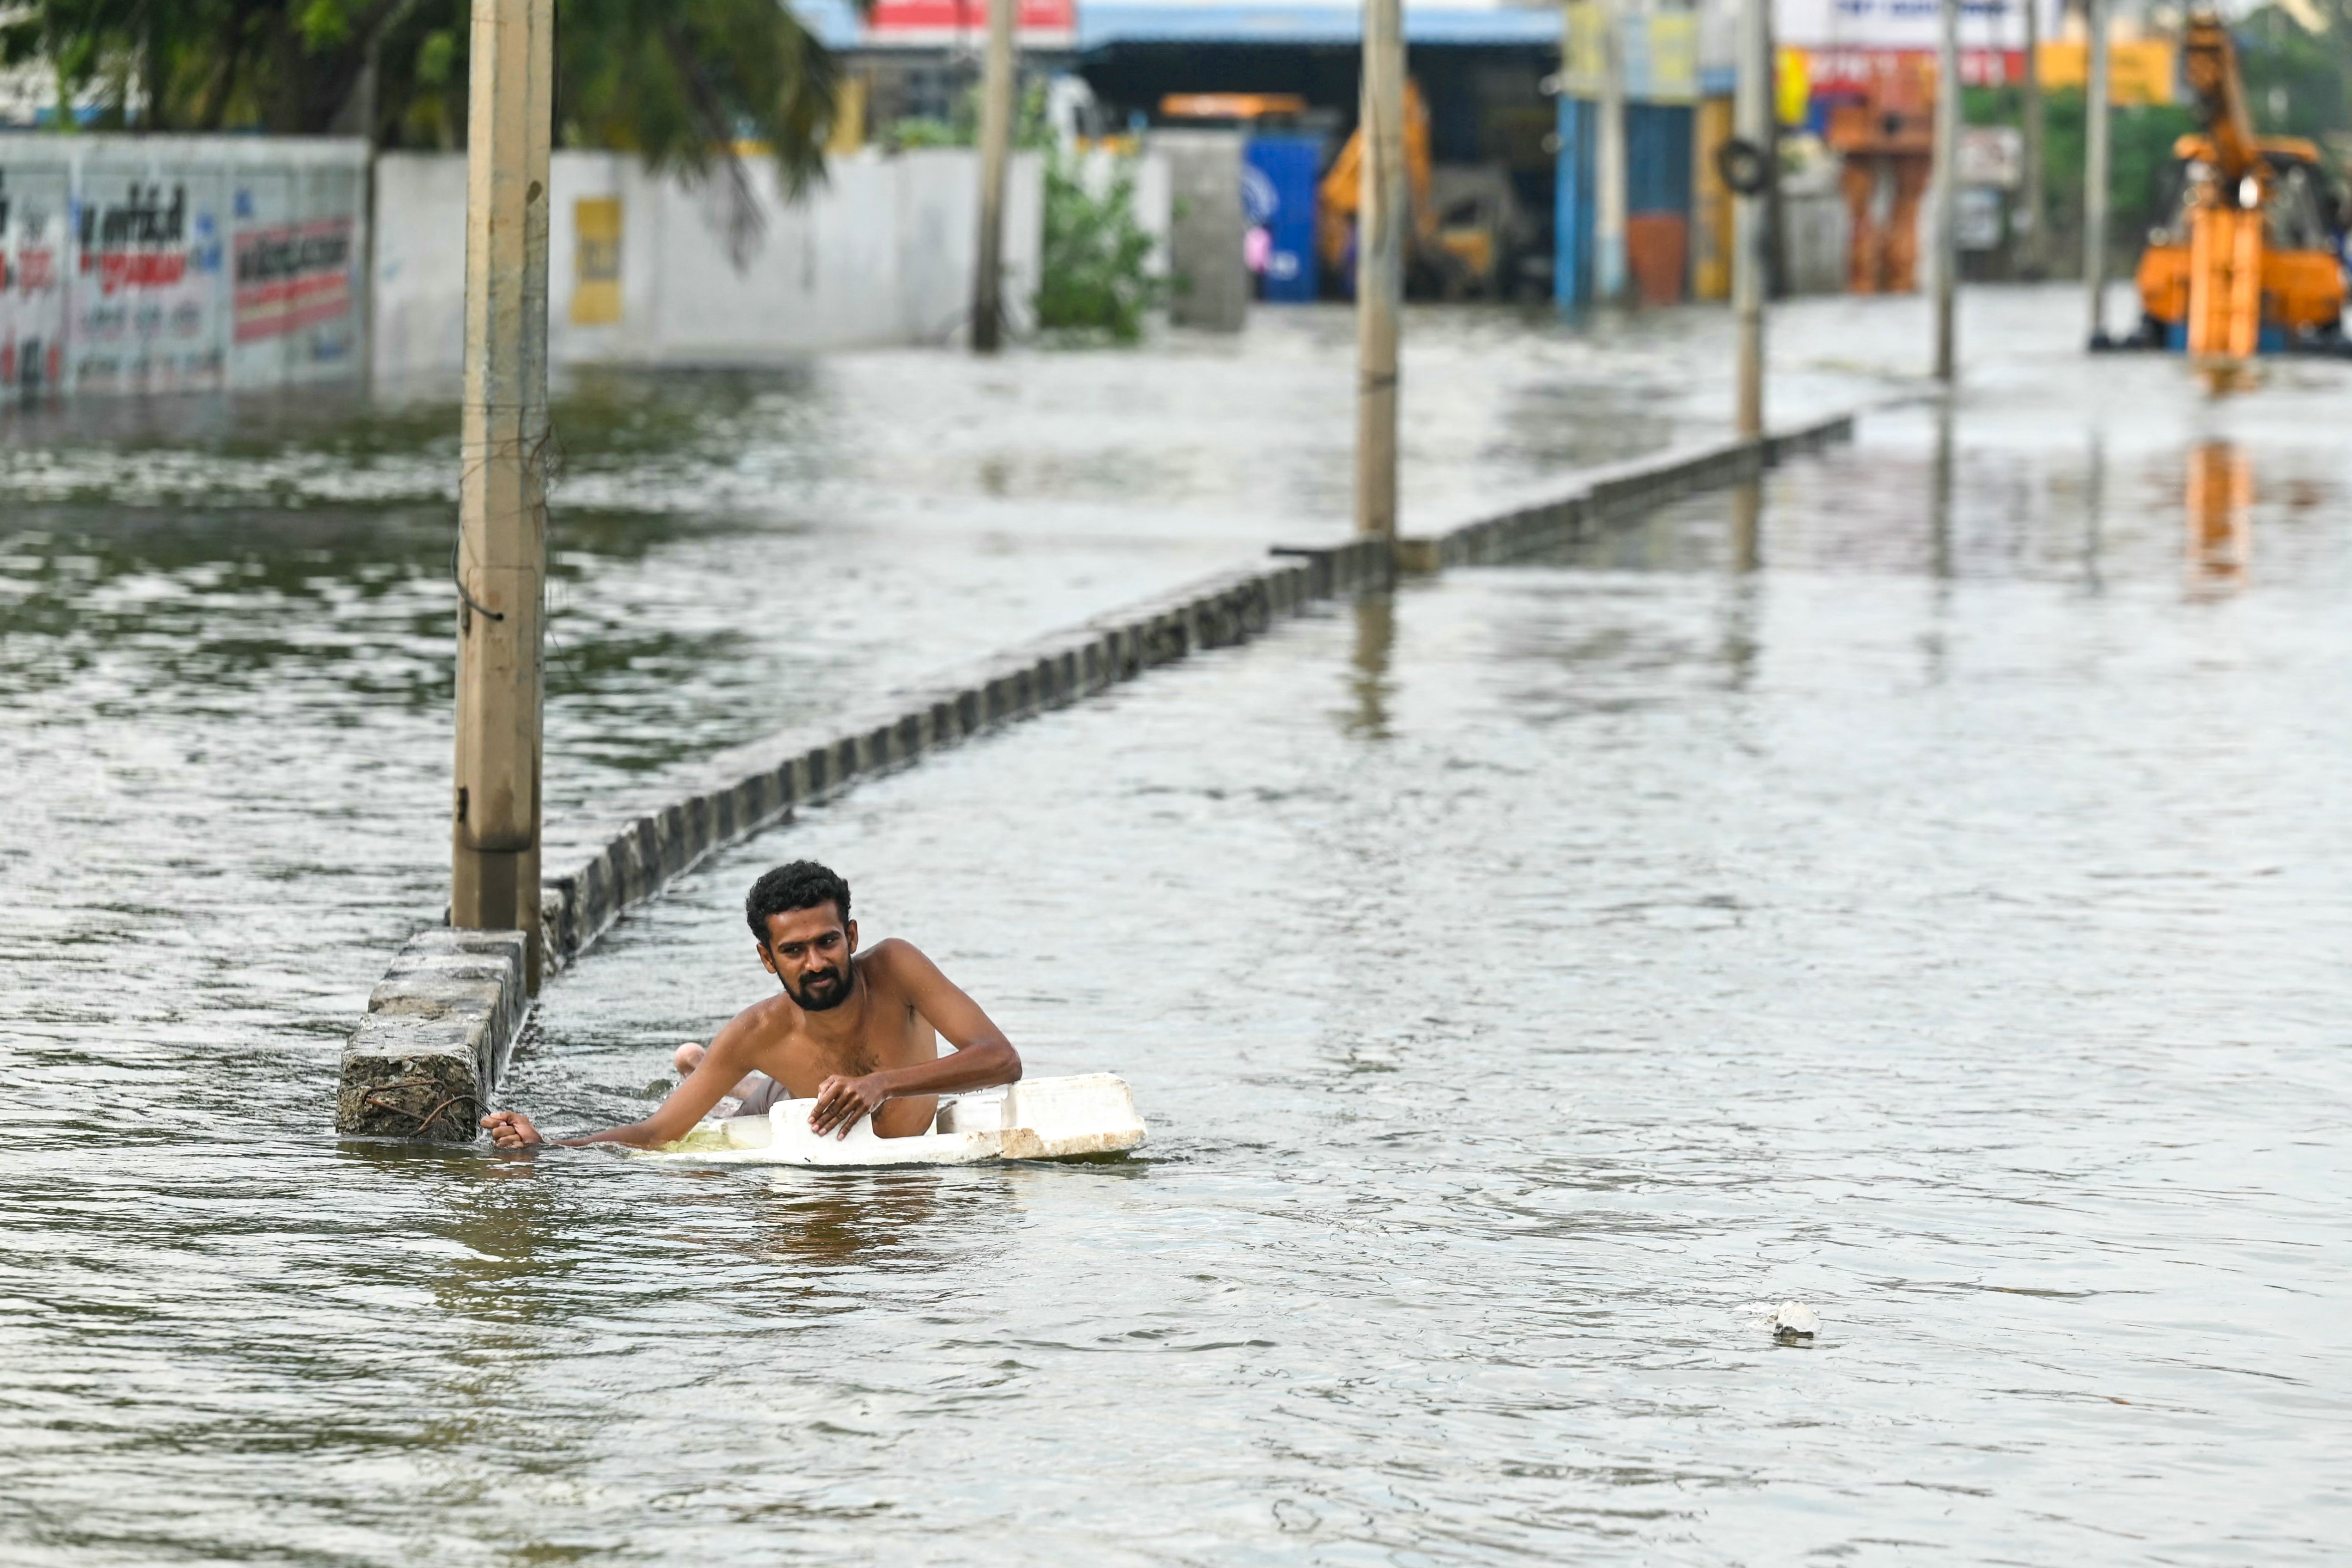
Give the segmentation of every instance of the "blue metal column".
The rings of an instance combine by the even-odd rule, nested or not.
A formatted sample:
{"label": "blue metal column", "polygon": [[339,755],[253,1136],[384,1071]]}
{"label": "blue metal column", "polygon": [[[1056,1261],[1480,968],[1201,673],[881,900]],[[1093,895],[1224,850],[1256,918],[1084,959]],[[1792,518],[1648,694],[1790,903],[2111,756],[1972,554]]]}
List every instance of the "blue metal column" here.
{"label": "blue metal column", "polygon": [[1587,278],[1591,193],[1589,174],[1591,153],[1585,132],[1591,120],[1590,106],[1564,92],[1557,97],[1557,124],[1555,247],[1555,297],[1557,308],[1565,312],[1589,302]]}

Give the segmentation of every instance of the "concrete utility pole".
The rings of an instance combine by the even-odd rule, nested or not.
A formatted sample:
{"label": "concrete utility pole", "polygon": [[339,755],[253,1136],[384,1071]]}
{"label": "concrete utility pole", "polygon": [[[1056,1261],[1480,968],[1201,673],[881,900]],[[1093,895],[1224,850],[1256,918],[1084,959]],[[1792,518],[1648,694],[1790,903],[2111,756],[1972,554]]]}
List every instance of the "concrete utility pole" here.
{"label": "concrete utility pole", "polygon": [[1003,314],[1003,211],[1014,108],[1014,28],[1017,0],[990,0],[979,132],[982,167],[980,220],[973,292],[971,345],[975,353],[994,353],[1000,346]]}
{"label": "concrete utility pole", "polygon": [[2045,205],[2043,155],[2045,134],[2044,105],[2038,71],[2041,0],[2022,0],[2025,26],[2025,78],[2022,85],[2023,202],[2027,221],[2020,263],[2022,273],[2030,279],[2039,279],[2045,270],[2047,248],[2044,238]]}
{"label": "concrete utility pole", "polygon": [[1357,243],[1358,409],[1355,510],[1358,532],[1394,541],[1398,524],[1398,463],[1399,317],[1403,286],[1405,237],[1412,224],[1404,164],[1403,129],[1405,66],[1400,0],[1364,0],[1360,117],[1363,136]]}
{"label": "concrete utility pole", "polygon": [[1769,215],[1768,195],[1773,173],[1772,67],[1768,31],[1769,0],[1744,0],[1739,12],[1734,118],[1735,137],[1760,153],[1769,179],[1760,188],[1735,194],[1732,295],[1738,327],[1737,433],[1744,440],[1760,439],[1764,427],[1764,307],[1769,268]]}
{"label": "concrete utility pole", "polygon": [[1959,255],[1957,233],[1958,202],[1958,150],[1961,109],[1958,33],[1959,0],[1941,0],[1941,25],[1933,137],[1933,175],[1936,184],[1935,214],[1937,226],[1934,374],[1948,384],[1955,379],[1955,311]]}
{"label": "concrete utility pole", "polygon": [[2089,32],[2086,89],[2086,153],[2084,259],[2092,346],[2104,343],[2104,296],[2106,286],[2106,233],[2108,221],[2110,140],[2108,22],[2106,0],[2086,0],[2086,21]]}
{"label": "concrete utility pole", "polygon": [[1594,142],[1595,165],[1594,274],[1595,297],[1601,304],[1622,304],[1627,291],[1628,141],[1622,14],[1617,0],[1598,0],[1602,32],[1601,47],[1602,80],[1597,107]]}
{"label": "concrete utility pole", "polygon": [[545,563],[549,180],[553,32],[552,0],[472,0],[464,368],[458,548],[455,572],[459,594],[451,924],[458,928],[523,931],[531,934],[528,984],[539,983],[543,582]]}

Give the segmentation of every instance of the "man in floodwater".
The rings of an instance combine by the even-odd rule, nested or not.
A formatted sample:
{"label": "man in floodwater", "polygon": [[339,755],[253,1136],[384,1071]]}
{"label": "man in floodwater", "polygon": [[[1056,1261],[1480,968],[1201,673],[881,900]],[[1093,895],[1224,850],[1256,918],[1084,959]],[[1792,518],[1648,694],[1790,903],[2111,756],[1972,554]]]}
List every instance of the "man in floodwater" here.
{"label": "man in floodwater", "polygon": [[[761,965],[780,981],[783,993],[744,1010],[718,1035],[688,1078],[650,1116],[634,1124],[559,1142],[658,1146],[682,1136],[751,1074],[773,1080],[746,1109],[763,1110],[762,1099],[814,1099],[810,1127],[843,1137],[865,1116],[881,1137],[916,1136],[930,1129],[939,1095],[1015,1082],[1023,1070],[1015,1049],[977,1005],[914,946],[894,937],[860,955],[846,881],[819,864],[803,860],[779,867],[760,878],[747,897],[746,912]],[[499,1148],[519,1148],[548,1142],[522,1113],[501,1110],[481,1120]],[[937,1044],[941,1035],[956,1048],[942,1058]]]}

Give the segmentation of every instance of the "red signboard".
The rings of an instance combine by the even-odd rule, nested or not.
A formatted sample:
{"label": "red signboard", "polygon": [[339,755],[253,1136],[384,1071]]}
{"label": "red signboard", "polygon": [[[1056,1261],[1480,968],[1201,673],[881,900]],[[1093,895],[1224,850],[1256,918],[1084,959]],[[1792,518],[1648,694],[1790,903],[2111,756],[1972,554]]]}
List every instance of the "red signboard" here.
{"label": "red signboard", "polygon": [[316,222],[248,230],[236,236],[235,252],[235,338],[239,343],[284,335],[346,315],[351,308],[350,273],[352,261],[352,224],[349,218],[333,218]]}
{"label": "red signboard", "polygon": [[[866,40],[874,44],[930,44],[982,38],[987,27],[988,0],[877,0],[864,26]],[[1036,45],[1067,44],[1075,36],[1075,0],[1018,0],[1016,26],[1022,43]]]}
{"label": "red signboard", "polygon": [[[1832,47],[1806,49],[1805,58],[1808,84],[1812,96],[1869,95],[1874,79],[1920,69],[1932,81],[1936,59],[1935,50]],[[2021,82],[2027,67],[2023,50],[1964,48],[1958,56],[1963,84],[1973,87],[1995,87]]]}

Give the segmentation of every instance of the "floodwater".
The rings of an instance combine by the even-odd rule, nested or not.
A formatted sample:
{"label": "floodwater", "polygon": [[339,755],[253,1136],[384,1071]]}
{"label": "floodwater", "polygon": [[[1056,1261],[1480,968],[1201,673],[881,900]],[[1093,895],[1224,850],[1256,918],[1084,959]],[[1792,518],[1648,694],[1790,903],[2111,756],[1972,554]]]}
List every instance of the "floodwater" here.
{"label": "floodwater", "polygon": [[[184,507],[66,487],[7,518],[5,1000],[0,1005],[0,1535],[10,1561],[1333,1563],[2329,1561],[2352,1528],[2352,1242],[2342,797],[2352,375],[2287,366],[2251,397],[2204,404],[2170,361],[2083,362],[2034,334],[2074,301],[2017,294],[1986,328],[1958,415],[1905,406],[1747,496],[1696,497],[1550,563],[1459,574],[1313,617],[867,784],[692,877],[550,988],[508,1098],[561,1130],[639,1114],[670,1049],[760,994],[739,898],[766,863],[814,853],[850,875],[865,934],[916,940],[993,1012],[1040,1074],[1116,1069],[1134,1085],[1154,1141],[1126,1163],[859,1174],[652,1168],[600,1150],[517,1158],[337,1142],[324,1132],[337,1039],[392,942],[436,902],[446,623],[429,498],[332,503],[300,489]],[[1254,548],[1241,480],[1178,462],[1133,506],[966,385],[880,459],[824,388],[928,363],[886,356],[822,366],[804,391],[664,388],[774,426],[771,398],[806,397],[809,428],[774,442],[777,493],[913,498],[883,521],[660,510],[662,448],[574,460],[625,498],[569,559],[574,667],[551,722],[582,797],[737,737],[733,726],[1022,636]],[[1574,398],[1562,338],[1511,362],[1519,392],[1438,419],[1428,505],[1533,479],[1512,422]],[[1344,432],[1279,443],[1209,426],[1218,396],[1194,389],[1169,440],[1263,456],[1307,499],[1344,484]],[[1888,373],[1840,360],[1858,321],[1891,338],[1918,319],[1905,304],[1798,318],[1796,380],[1860,387]],[[1696,386],[1697,316],[1661,324],[1644,442],[1702,426]],[[300,466],[193,434],[130,451],[130,469]],[[1027,478],[966,509],[945,452],[957,429]],[[1794,1296],[1825,1320],[1811,1348],[1774,1345],[1760,1308]],[[1244,350],[1271,360],[1319,364],[1304,335]],[[1332,526],[1307,500],[1271,530]]]}

